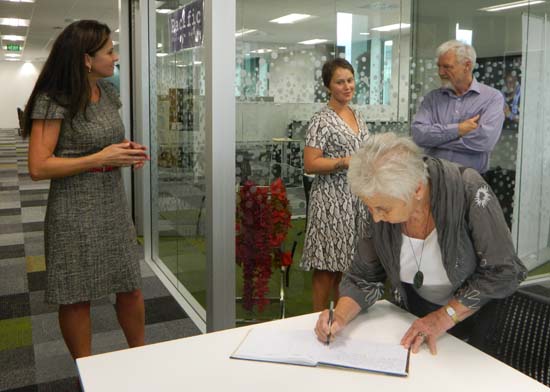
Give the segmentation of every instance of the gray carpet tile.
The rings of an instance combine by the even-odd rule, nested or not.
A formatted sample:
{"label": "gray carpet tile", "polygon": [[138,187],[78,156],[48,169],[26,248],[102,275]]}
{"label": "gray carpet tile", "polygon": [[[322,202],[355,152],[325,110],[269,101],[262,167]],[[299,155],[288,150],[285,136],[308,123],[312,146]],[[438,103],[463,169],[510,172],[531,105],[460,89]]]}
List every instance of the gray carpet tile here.
{"label": "gray carpet tile", "polygon": [[0,209],[7,209],[20,208],[21,206],[21,205],[20,201],[4,201],[0,199]]}
{"label": "gray carpet tile", "polygon": [[48,313],[57,314],[58,305],[48,304],[44,302],[44,290],[34,291],[29,293],[30,307],[31,311],[31,315],[35,316]]}
{"label": "gray carpet tile", "polygon": [[13,209],[6,209],[0,210],[0,217],[2,217],[2,223],[3,221],[5,216],[20,216],[21,214],[21,209],[19,208],[15,208]]}
{"label": "gray carpet tile", "polygon": [[49,342],[59,342],[61,348],[63,348],[62,352],[69,354],[64,344],[58,322],[58,317],[57,313],[45,313],[31,316],[32,334],[32,341],[35,346],[35,350],[40,349],[42,344]]}
{"label": "gray carpet tile", "polygon": [[142,292],[145,299],[169,296],[170,295],[168,291],[165,286],[161,283],[159,279],[154,276],[149,277],[144,277],[142,280]]}
{"label": "gray carpet tile", "polygon": [[17,233],[22,232],[23,228],[20,218],[18,218],[18,222],[14,223],[7,223],[1,224],[5,221],[4,220],[0,220],[0,234],[2,234]]}
{"label": "gray carpet tile", "polygon": [[149,344],[157,343],[169,340],[198,335],[200,332],[194,323],[188,318],[186,319],[179,319],[166,322],[146,325],[146,342]]}
{"label": "gray carpet tile", "polygon": [[[15,191],[7,191],[1,192],[0,196],[0,200],[2,200],[2,202],[19,202],[20,198],[19,191],[17,190],[13,190]],[[1,181],[1,176],[0,179]]]}
{"label": "gray carpet tile", "polygon": [[24,233],[25,232],[31,232],[38,231],[42,232],[44,228],[44,225],[43,221],[40,221],[38,222],[23,223],[22,225]]}
{"label": "gray carpet tile", "polygon": [[[74,392],[79,391],[76,367],[62,338],[58,324],[57,305],[44,304],[45,271],[40,271],[40,258],[31,260],[28,256],[44,256],[43,222],[50,181],[34,182],[29,178],[26,157],[27,152],[26,141],[21,141],[14,131],[0,130],[0,163],[16,164],[18,173],[11,169],[0,170],[0,320],[9,320],[29,315],[33,345],[0,351],[0,391],[21,392]],[[146,301],[146,318],[148,323],[145,327],[146,343],[154,343],[201,333],[173,299],[146,263],[141,259],[140,264],[143,280],[143,290]],[[127,348],[126,340],[117,320],[114,305],[116,295],[112,295],[92,302],[91,314],[93,335],[92,350],[94,354],[109,352]],[[10,140],[10,144],[3,144],[1,140]]]}
{"label": "gray carpet tile", "polygon": [[78,376],[75,362],[67,352],[67,354],[51,355],[44,357],[39,357],[35,358],[35,377],[37,383],[43,383],[66,378]]}
{"label": "gray carpet tile", "polygon": [[25,249],[24,245],[20,244],[16,244],[18,245],[12,245],[0,246],[0,259],[14,258],[19,257],[24,257],[25,255]]}
{"label": "gray carpet tile", "polygon": [[13,245],[22,245],[24,244],[24,240],[23,233],[19,232],[19,233],[0,234],[0,246]]}
{"label": "gray carpet tile", "polygon": [[27,274],[29,291],[38,291],[45,290],[46,288],[46,271],[40,271],[36,272],[31,272]]}
{"label": "gray carpet tile", "polygon": [[33,256],[44,255],[45,251],[44,252],[44,247],[43,232],[39,232],[40,236],[35,239],[37,240],[31,241],[26,241],[24,245],[24,249],[26,257],[27,256]]}
{"label": "gray carpet tile", "polygon": [[0,185],[0,191],[9,191],[18,190],[19,188],[19,186],[17,185]]}
{"label": "gray carpet tile", "polygon": [[11,319],[29,316],[30,314],[30,302],[28,293],[19,293],[7,295],[0,297],[0,320]]}
{"label": "gray carpet tile", "polygon": [[37,200],[21,200],[21,206],[22,208],[26,207],[45,206],[47,205],[47,200],[43,200],[39,199]]}
{"label": "gray carpet tile", "polygon": [[34,352],[33,347],[29,346],[8,350],[4,350],[0,351],[0,369],[1,374],[0,381],[0,391],[2,391],[33,384],[36,382],[35,376],[34,359]]}
{"label": "gray carpet tile", "polygon": [[[13,232],[18,232],[22,231],[22,227],[21,218],[20,214],[14,215],[8,214],[10,215],[1,215],[0,213],[0,227],[4,225],[14,224],[18,224],[19,229]],[[5,210],[0,210],[0,212],[3,211],[7,211]]]}
{"label": "gray carpet tile", "polygon": [[24,262],[0,264],[0,296],[5,296],[13,294],[24,293],[28,292],[28,285],[26,277],[26,264],[24,260],[22,261]]}
{"label": "gray carpet tile", "polygon": [[43,222],[45,216],[46,208],[45,206],[30,206],[22,208],[22,222],[24,223],[39,222]]}

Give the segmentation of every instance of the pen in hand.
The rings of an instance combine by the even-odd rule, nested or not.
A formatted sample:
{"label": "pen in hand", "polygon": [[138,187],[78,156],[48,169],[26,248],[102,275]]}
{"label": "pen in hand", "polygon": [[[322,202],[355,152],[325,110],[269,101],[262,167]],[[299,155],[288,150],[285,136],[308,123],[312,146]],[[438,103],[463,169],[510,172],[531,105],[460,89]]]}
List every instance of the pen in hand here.
{"label": "pen in hand", "polygon": [[333,320],[334,306],[334,301],[330,301],[329,311],[329,315],[328,326],[329,332],[327,336],[326,345],[329,345],[330,341],[331,333],[331,329]]}

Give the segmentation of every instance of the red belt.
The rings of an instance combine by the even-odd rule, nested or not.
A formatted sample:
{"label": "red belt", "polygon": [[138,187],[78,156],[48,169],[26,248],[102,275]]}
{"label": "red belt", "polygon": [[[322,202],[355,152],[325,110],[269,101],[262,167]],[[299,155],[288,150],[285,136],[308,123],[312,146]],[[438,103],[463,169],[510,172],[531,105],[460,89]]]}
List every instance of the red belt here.
{"label": "red belt", "polygon": [[86,171],[90,172],[108,172],[112,171],[117,167],[109,166],[102,166],[104,167],[99,167],[91,168]]}

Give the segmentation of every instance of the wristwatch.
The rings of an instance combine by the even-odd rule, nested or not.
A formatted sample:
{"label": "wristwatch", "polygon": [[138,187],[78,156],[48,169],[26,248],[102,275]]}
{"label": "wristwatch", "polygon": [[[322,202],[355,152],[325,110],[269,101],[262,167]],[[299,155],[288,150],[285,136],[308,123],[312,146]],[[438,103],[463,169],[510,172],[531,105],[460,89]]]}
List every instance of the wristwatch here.
{"label": "wristwatch", "polygon": [[458,316],[455,310],[452,306],[448,305],[446,305],[445,308],[446,313],[450,316],[456,326],[460,321],[458,318]]}

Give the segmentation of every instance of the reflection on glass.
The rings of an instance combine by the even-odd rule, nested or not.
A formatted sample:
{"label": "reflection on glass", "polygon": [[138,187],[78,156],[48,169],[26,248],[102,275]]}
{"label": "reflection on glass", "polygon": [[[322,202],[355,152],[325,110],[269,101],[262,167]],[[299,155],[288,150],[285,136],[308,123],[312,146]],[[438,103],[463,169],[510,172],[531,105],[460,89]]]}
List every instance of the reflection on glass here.
{"label": "reflection on glass", "polygon": [[[273,23],[275,19],[291,14],[303,13],[302,7],[294,1],[237,0],[236,69],[235,91],[237,102],[236,186],[242,190],[249,180],[259,186],[268,186],[279,178],[285,186],[292,218],[292,225],[282,246],[282,251],[292,253],[294,263],[285,274],[284,289],[281,294],[280,271],[273,267],[267,297],[272,297],[271,305],[262,312],[245,312],[238,301],[238,319],[254,320],[280,317],[280,295],[284,294],[287,316],[311,312],[311,274],[301,271],[297,265],[301,257],[306,217],[306,196],[303,185],[309,181],[303,174],[303,157],[304,139],[311,116],[325,105],[329,98],[321,79],[321,66],[329,59],[339,56],[348,59],[356,69],[356,92],[353,103],[367,121],[370,130],[376,132],[394,130],[405,132],[408,115],[408,69],[410,38],[410,4],[409,0],[369,1],[329,1],[316,3],[308,12],[309,17],[283,24]],[[237,297],[241,297],[243,290],[243,271],[237,269]],[[397,25],[381,32],[372,28]]]}
{"label": "reflection on glass", "polygon": [[153,253],[174,285],[185,294],[188,300],[197,307],[206,308],[205,206],[204,153],[205,149],[204,110],[204,67],[202,63],[203,48],[197,47],[174,51],[171,46],[170,19],[174,11],[190,2],[188,0],[163,2],[162,11],[156,13],[156,74],[151,93],[151,142],[153,157],[153,177],[151,181],[153,234]]}
{"label": "reflection on glass", "polygon": [[411,95],[410,111],[413,116],[425,94],[438,86],[439,81],[434,56],[436,46],[449,39],[469,39],[476,49],[478,57],[474,75],[477,80],[501,91],[505,101],[504,113],[506,118],[501,136],[491,155],[490,169],[485,176],[500,201],[507,223],[511,229],[519,255],[534,275],[550,272],[549,258],[550,209],[548,204],[549,178],[546,172],[550,129],[547,107],[550,102],[547,84],[550,80],[547,66],[543,66],[550,58],[548,18],[550,11],[550,3],[533,4],[515,9],[502,9],[490,12],[480,9],[479,1],[456,2],[433,0],[418,1],[413,24],[415,29],[412,60],[410,67],[411,83]]}

